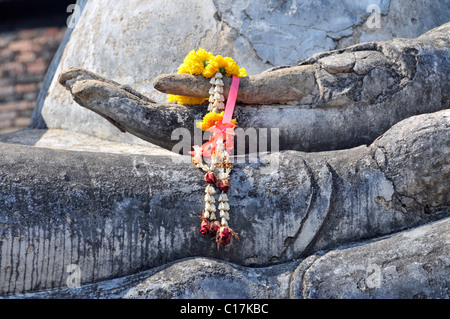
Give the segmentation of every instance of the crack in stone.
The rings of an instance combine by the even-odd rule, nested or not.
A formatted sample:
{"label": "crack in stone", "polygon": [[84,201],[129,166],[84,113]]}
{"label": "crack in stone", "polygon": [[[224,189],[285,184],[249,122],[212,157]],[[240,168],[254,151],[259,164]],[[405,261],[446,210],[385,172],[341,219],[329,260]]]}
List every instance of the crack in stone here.
{"label": "crack in stone", "polygon": [[234,28],[229,24],[223,20],[221,22],[232,30],[240,37],[246,41],[251,49],[251,50],[249,53],[253,55],[256,59],[260,61],[261,63],[269,65],[270,67],[274,67],[274,65],[269,61],[265,61],[259,56],[257,52],[254,48],[249,38],[247,37],[241,32],[235,28]]}
{"label": "crack in stone", "polygon": [[[217,0],[212,0],[214,6],[216,10],[214,14],[214,18],[219,22],[228,27],[230,30],[234,31],[237,36],[240,37],[246,41],[248,45],[251,49],[250,53],[259,61],[264,64],[268,64],[271,68],[275,66],[269,61],[265,61],[259,56],[257,52],[254,48],[250,39],[241,32],[236,28],[235,28],[225,21],[219,11],[219,7],[217,3]],[[252,20],[245,10],[242,10],[242,12],[245,16],[247,19]]]}
{"label": "crack in stone", "polygon": [[306,286],[305,281],[305,276],[310,268],[314,266],[315,263],[325,255],[325,254],[322,255],[320,253],[309,256],[300,262],[296,269],[291,273],[289,280],[289,297],[292,299],[304,299],[305,295],[304,293],[306,289],[305,286]]}
{"label": "crack in stone", "polygon": [[296,240],[302,231],[304,225],[309,216],[311,209],[312,204],[316,194],[314,187],[312,190],[311,194],[309,198],[308,205],[306,209],[305,216],[302,220],[294,236],[286,238],[285,240],[284,247],[277,259],[281,259],[286,252],[292,245]]}
{"label": "crack in stone", "polygon": [[[304,159],[302,159],[307,172],[311,179],[311,194],[309,198],[308,205],[306,209],[305,216],[302,220],[294,236],[288,237],[285,241],[285,245],[278,257],[280,259],[286,254],[287,250],[291,248],[298,239],[304,229],[305,224],[310,220],[312,208],[316,202],[318,197],[316,196],[320,196],[321,192],[317,193],[317,189],[321,189],[318,185],[318,183],[313,174],[311,169],[308,165]],[[332,203],[335,192],[334,187],[335,183],[333,182],[334,178],[333,177],[334,175],[328,162],[324,165],[327,169],[327,172],[332,176],[328,177],[331,178],[331,191],[328,199],[322,199],[328,201],[327,210],[322,219],[321,217],[320,225],[317,229],[312,237],[309,241],[305,246],[301,254],[301,255],[308,254],[306,253],[312,246],[320,235],[326,221],[330,215]]]}
{"label": "crack in stone", "polygon": [[[379,171],[383,173],[383,175],[391,184],[393,188],[393,197],[391,201],[395,203],[393,199],[397,200],[401,207],[400,209],[395,208],[395,205],[392,206],[395,210],[400,211],[407,214],[406,205],[403,199],[406,198],[413,200],[415,204],[421,207],[422,211],[425,211],[426,206],[418,202],[414,197],[403,194],[398,191],[394,182],[392,178],[387,175],[385,170],[388,165],[388,160],[385,149],[381,146],[377,146],[377,148],[371,152],[371,156],[375,163]],[[376,149],[380,149],[383,153],[385,162],[383,168],[378,161],[375,156]],[[382,137],[380,136],[377,140]]]}

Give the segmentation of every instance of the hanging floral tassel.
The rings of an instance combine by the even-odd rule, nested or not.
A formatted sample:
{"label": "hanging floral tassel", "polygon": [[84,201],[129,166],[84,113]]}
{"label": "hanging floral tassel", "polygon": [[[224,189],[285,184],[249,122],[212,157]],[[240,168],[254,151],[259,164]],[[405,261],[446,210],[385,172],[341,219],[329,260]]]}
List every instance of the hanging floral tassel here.
{"label": "hanging floral tassel", "polygon": [[[230,228],[228,222],[230,218],[229,212],[230,208],[228,201],[227,193],[230,187],[230,175],[233,167],[230,161],[230,152],[233,146],[234,129],[236,126],[236,121],[230,118],[229,122],[223,123],[224,114],[229,114],[228,103],[226,109],[224,104],[222,75],[219,71],[210,81],[211,85],[208,110],[211,112],[205,116],[203,122],[198,125],[201,128],[207,129],[213,133],[208,142],[202,145],[202,147],[194,146],[194,150],[191,154],[194,165],[206,171],[204,179],[208,185],[205,190],[205,208],[201,217],[202,220],[200,232],[204,235],[211,234],[215,236],[218,248],[222,245],[228,245],[231,241],[232,237],[239,239],[238,234]],[[214,196],[216,192],[213,185],[221,192],[219,199],[219,204],[218,208],[220,221],[217,220],[216,211],[215,200]],[[210,157],[211,161],[209,166],[202,163],[202,156]],[[214,123],[211,119],[215,119]]]}
{"label": "hanging floral tassel", "polygon": [[[230,219],[230,207],[227,194],[230,187],[230,175],[233,168],[230,159],[230,153],[234,145],[234,130],[236,126],[236,119],[232,119],[239,85],[239,77],[247,76],[246,70],[239,67],[233,59],[219,55],[215,56],[201,48],[196,51],[192,50],[185,58],[182,65],[178,68],[178,73],[187,73],[195,75],[202,75],[210,80],[211,87],[209,91],[209,99],[174,95],[169,95],[168,99],[183,104],[201,104],[208,99],[208,113],[204,117],[202,122],[197,123],[197,127],[204,131],[208,130],[212,133],[209,141],[200,146],[196,145],[190,153],[195,167],[205,172],[204,179],[206,183],[204,202],[205,206],[201,216],[200,234],[215,236],[218,249],[223,245],[228,245],[233,237],[239,239],[238,234],[231,229],[228,223]],[[223,76],[233,77],[229,94],[225,105]],[[209,166],[203,162],[203,156],[211,159]],[[216,207],[215,193],[219,191],[218,207]]]}

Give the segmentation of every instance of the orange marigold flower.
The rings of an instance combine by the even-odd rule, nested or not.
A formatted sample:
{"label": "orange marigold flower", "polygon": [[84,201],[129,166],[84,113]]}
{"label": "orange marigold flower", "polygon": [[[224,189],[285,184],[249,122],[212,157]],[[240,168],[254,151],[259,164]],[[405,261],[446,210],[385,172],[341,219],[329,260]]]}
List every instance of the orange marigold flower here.
{"label": "orange marigold flower", "polygon": [[207,98],[195,97],[183,96],[170,94],[168,97],[168,101],[173,102],[177,102],[178,104],[191,105],[199,105],[203,103],[204,101],[208,100]]}
{"label": "orange marigold flower", "polygon": [[[197,122],[197,128],[201,128],[204,131],[214,126],[215,126],[216,122],[221,122],[223,118],[224,114],[224,110],[220,113],[210,112],[205,115],[202,122]],[[236,119],[232,119],[231,123],[235,124],[237,123]]]}

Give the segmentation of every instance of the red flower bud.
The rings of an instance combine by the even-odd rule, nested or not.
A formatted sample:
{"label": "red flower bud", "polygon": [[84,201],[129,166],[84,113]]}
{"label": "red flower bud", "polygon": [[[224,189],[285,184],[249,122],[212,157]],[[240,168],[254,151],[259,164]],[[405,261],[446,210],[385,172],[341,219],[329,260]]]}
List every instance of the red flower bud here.
{"label": "red flower bud", "polygon": [[216,186],[219,190],[224,192],[227,193],[230,187],[230,183],[229,182],[230,178],[226,178],[228,179],[222,180],[217,181]]}
{"label": "red flower bud", "polygon": [[206,235],[208,234],[210,230],[210,226],[209,222],[205,219],[204,218],[201,224],[201,227],[200,232],[202,235]]}
{"label": "red flower bud", "polygon": [[221,227],[217,232],[216,236],[216,240],[219,250],[220,245],[227,245],[230,243],[231,239],[233,236],[239,240],[238,234],[228,227]]}
{"label": "red flower bud", "polygon": [[210,233],[215,236],[220,227],[220,223],[216,221],[216,222],[210,224]]}
{"label": "red flower bud", "polygon": [[217,177],[211,172],[207,172],[204,177],[205,181],[206,182],[210,184],[216,184],[217,180]]}
{"label": "red flower bud", "polygon": [[222,242],[223,245],[228,245],[230,243],[232,235],[229,229],[230,228],[224,227],[223,230],[220,235]]}

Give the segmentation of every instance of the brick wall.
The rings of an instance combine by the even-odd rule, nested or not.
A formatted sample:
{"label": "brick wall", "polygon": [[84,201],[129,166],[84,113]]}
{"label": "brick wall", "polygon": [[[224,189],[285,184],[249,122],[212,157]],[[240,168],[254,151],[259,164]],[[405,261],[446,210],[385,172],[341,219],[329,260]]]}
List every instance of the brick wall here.
{"label": "brick wall", "polygon": [[24,128],[28,126],[42,82],[48,67],[64,35],[67,27],[42,27],[37,28],[0,32],[0,134]]}

